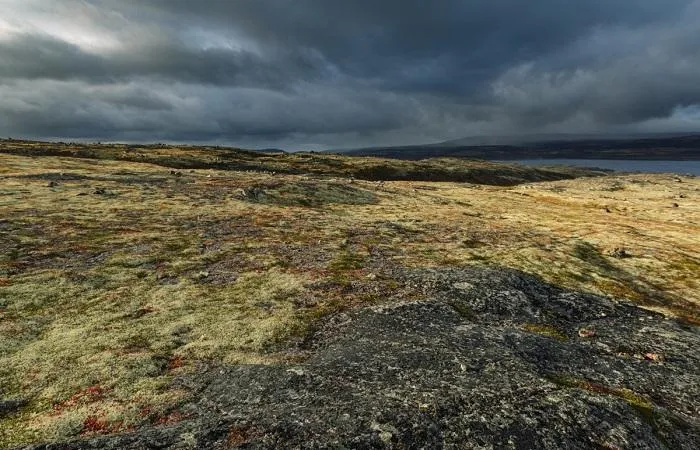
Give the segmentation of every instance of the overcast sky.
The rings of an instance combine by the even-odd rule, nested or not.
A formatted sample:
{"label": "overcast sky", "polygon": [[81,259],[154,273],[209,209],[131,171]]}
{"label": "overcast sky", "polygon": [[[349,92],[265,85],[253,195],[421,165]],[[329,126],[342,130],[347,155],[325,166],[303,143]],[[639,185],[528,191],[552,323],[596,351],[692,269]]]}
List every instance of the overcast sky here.
{"label": "overcast sky", "polygon": [[700,131],[700,0],[276,0],[0,0],[0,136],[119,141],[213,142],[254,147],[277,146],[291,149],[422,143],[479,135],[565,132]]}

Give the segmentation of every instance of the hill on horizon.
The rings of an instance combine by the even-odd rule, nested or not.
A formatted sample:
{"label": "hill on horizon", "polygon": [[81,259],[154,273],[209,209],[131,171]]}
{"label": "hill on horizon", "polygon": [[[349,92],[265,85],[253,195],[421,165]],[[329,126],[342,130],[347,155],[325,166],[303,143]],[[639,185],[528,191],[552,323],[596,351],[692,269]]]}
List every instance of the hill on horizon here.
{"label": "hill on horizon", "polygon": [[440,157],[448,157],[495,160],[550,159],[637,159],[660,160],[700,160],[700,132],[686,133],[647,133],[635,135],[612,134],[608,135],[552,134],[539,134],[512,136],[477,136],[425,145],[372,147],[356,149],[336,150],[337,152],[353,156],[372,156],[397,159],[416,160]]}

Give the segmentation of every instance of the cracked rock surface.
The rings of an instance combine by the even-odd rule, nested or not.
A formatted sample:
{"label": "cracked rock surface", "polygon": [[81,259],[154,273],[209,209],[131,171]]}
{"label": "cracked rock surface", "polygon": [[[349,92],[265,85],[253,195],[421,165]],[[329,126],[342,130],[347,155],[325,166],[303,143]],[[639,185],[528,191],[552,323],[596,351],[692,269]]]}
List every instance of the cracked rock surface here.
{"label": "cracked rock surface", "polygon": [[400,274],[404,283],[422,287],[425,299],[356,310],[331,317],[310,339],[310,357],[304,363],[288,366],[218,366],[183,382],[194,391],[195,402],[182,407],[185,420],[175,425],[69,443],[36,445],[32,449],[105,448],[402,448],[581,448],[700,449],[700,336],[697,328],[609,298],[564,290],[510,268],[470,268],[408,271]]}

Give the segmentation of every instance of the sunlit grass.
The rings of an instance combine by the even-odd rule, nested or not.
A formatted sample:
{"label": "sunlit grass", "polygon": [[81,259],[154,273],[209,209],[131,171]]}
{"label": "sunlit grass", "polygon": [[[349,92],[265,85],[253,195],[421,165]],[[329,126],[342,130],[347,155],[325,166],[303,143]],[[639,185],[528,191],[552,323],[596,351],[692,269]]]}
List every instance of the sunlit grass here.
{"label": "sunlit grass", "polygon": [[[332,177],[189,168],[176,171],[141,159],[220,164],[229,160],[219,151],[161,149],[103,152],[100,160],[68,157],[0,155],[0,399],[26,399],[29,403],[16,414],[0,419],[0,446],[123,430],[149,423],[179,420],[172,410],[187,399],[171,385],[172,378],[208,362],[245,363],[280,363],[289,357],[282,344],[289,338],[298,339],[318,321],[337,310],[390,300],[402,283],[393,277],[395,267],[438,267],[471,264],[499,264],[521,269],[566,287],[615,296],[696,322],[700,297],[696,272],[700,261],[700,180],[659,175],[614,176],[504,187],[421,181],[374,182]],[[322,171],[325,163],[347,172],[378,162],[302,155],[271,160],[281,171]],[[526,331],[562,339],[557,330],[524,324]],[[632,257],[622,259],[609,256],[615,247],[624,247]]]}

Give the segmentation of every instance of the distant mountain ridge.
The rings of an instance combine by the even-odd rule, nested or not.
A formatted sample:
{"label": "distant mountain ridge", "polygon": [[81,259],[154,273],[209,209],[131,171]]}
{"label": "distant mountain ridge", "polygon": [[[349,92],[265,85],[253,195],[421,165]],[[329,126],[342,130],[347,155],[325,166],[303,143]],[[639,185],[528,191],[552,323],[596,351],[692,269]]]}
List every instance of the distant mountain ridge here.
{"label": "distant mountain ridge", "polygon": [[432,144],[388,147],[374,147],[336,151],[353,156],[372,156],[397,159],[416,160],[440,157],[452,157],[491,160],[556,159],[635,159],[658,160],[700,160],[700,133],[664,134],[616,135],[577,135],[573,134],[535,135],[495,137],[472,137]]}

